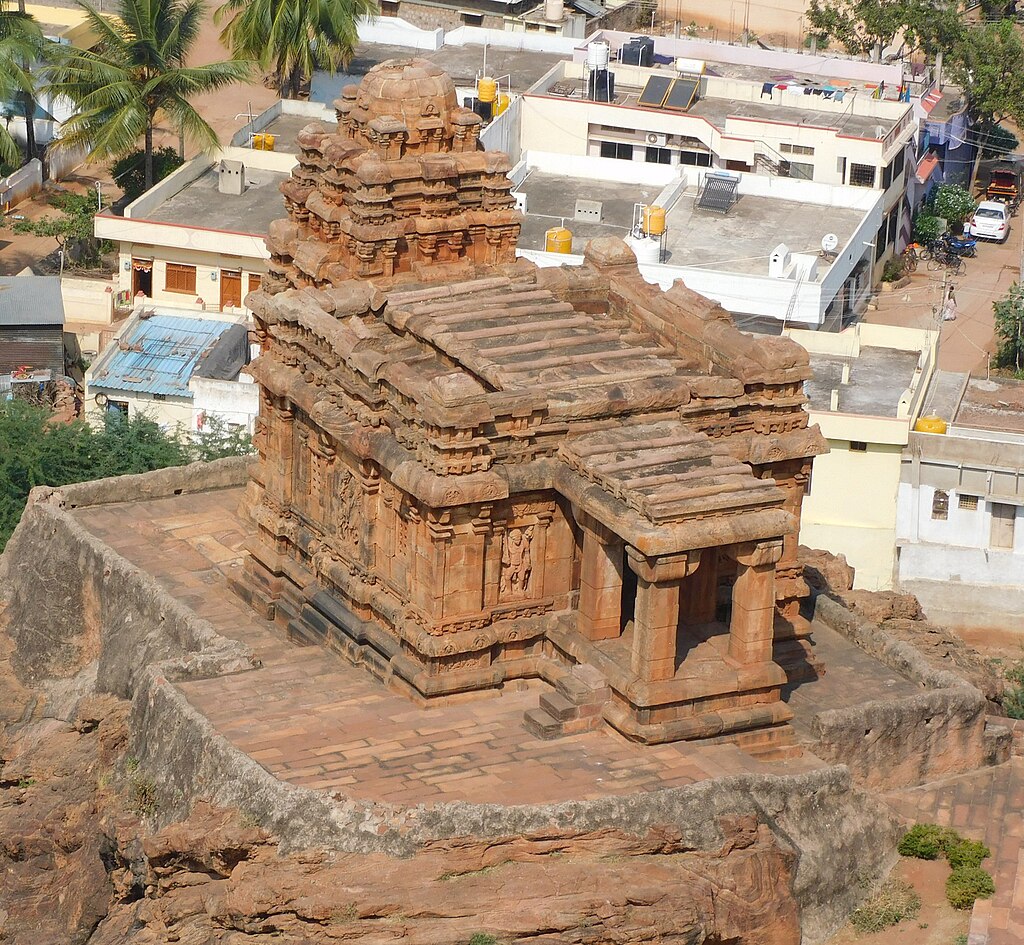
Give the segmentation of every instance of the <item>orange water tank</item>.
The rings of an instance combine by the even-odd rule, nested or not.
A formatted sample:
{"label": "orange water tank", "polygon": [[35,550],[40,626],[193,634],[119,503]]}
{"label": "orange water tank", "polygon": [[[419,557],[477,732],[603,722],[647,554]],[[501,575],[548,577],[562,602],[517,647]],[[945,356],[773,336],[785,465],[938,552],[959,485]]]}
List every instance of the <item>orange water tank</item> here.
{"label": "orange water tank", "polygon": [[947,423],[940,417],[936,415],[921,416],[916,422],[914,428],[916,432],[921,432],[935,434],[945,434],[947,431]]}
{"label": "orange water tank", "polygon": [[644,232],[648,235],[656,236],[660,236],[665,232],[666,226],[666,212],[664,208],[656,205],[643,206],[642,215],[642,223]]}
{"label": "orange water tank", "polygon": [[555,227],[546,231],[545,238],[545,248],[547,252],[566,254],[571,254],[572,250],[572,232],[563,227]]}
{"label": "orange water tank", "polygon": [[492,103],[496,101],[498,90],[498,85],[495,79],[485,76],[478,79],[477,88],[479,101],[483,103]]}

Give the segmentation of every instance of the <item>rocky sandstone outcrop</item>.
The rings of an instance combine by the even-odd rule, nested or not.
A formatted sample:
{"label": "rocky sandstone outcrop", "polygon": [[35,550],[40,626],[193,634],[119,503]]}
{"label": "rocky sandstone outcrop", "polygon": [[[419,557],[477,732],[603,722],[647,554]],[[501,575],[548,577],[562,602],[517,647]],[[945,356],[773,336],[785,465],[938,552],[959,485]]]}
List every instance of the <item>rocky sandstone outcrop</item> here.
{"label": "rocky sandstone outcrop", "polygon": [[492,935],[504,942],[616,943],[737,941],[750,945],[793,945],[800,940],[797,907],[790,890],[795,853],[781,849],[769,828],[752,817],[723,818],[720,827],[726,841],[718,851],[692,851],[670,830],[653,830],[641,839],[614,831],[437,842],[414,857],[318,853],[279,855],[277,841],[234,812],[198,804],[189,818],[149,834],[144,821],[154,802],[152,788],[124,755],[126,702],[107,697],[84,700],[74,722],[8,720],[0,749],[0,942],[18,945],[44,942],[97,945],[179,943],[290,943],[347,942],[371,945],[399,940],[410,945],[469,942],[474,934]]}

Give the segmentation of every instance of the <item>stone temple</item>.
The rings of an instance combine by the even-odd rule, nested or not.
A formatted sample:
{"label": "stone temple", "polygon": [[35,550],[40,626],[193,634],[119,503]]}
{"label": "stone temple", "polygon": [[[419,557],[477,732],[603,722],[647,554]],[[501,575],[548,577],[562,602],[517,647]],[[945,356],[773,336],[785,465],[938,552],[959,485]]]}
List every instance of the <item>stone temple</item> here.
{"label": "stone temple", "polygon": [[238,592],[297,640],[329,645],[415,700],[463,698],[537,679],[547,685],[524,724],[548,738],[609,724],[631,739],[649,743],[719,738],[784,745],[790,711],[779,696],[783,685],[818,672],[799,607],[807,591],[796,555],[799,515],[814,456],[827,448],[803,407],[809,359],[795,342],[742,334],[722,308],[678,284],[666,293],[641,279],[633,253],[618,239],[594,240],[581,267],[541,268],[514,255],[519,228],[505,154],[480,149],[480,118],[458,104],[453,82],[432,63],[416,59],[381,63],[337,102],[337,128],[310,125],[300,134],[300,164],[282,186],[288,217],[272,224],[268,239],[271,275],[250,299],[262,354],[253,366],[262,392],[256,463],[243,508],[258,525]]}

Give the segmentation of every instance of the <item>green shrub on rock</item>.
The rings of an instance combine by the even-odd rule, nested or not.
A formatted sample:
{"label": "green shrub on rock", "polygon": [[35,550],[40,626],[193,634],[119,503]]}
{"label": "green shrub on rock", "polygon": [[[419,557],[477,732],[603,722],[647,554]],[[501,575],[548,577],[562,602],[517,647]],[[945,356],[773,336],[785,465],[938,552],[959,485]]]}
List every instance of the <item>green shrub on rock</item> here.
{"label": "green shrub on rock", "polygon": [[995,891],[994,882],[990,874],[976,866],[965,866],[953,870],[947,879],[946,886],[946,894],[948,902],[956,909],[965,910],[972,907],[976,899],[983,899],[991,897]]}

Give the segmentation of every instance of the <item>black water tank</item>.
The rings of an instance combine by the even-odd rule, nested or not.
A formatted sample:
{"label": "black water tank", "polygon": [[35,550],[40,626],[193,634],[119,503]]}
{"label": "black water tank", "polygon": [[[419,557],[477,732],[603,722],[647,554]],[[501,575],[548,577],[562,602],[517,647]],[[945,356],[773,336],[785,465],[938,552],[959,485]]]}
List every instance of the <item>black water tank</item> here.
{"label": "black water tank", "polygon": [[649,37],[633,37],[631,42],[634,46],[639,48],[638,59],[637,65],[647,67],[652,67],[654,63],[654,57],[655,43],[653,38]]}
{"label": "black water tank", "polygon": [[588,89],[587,96],[589,100],[600,102],[614,102],[614,75],[611,71],[604,69],[590,71],[588,79]]}

